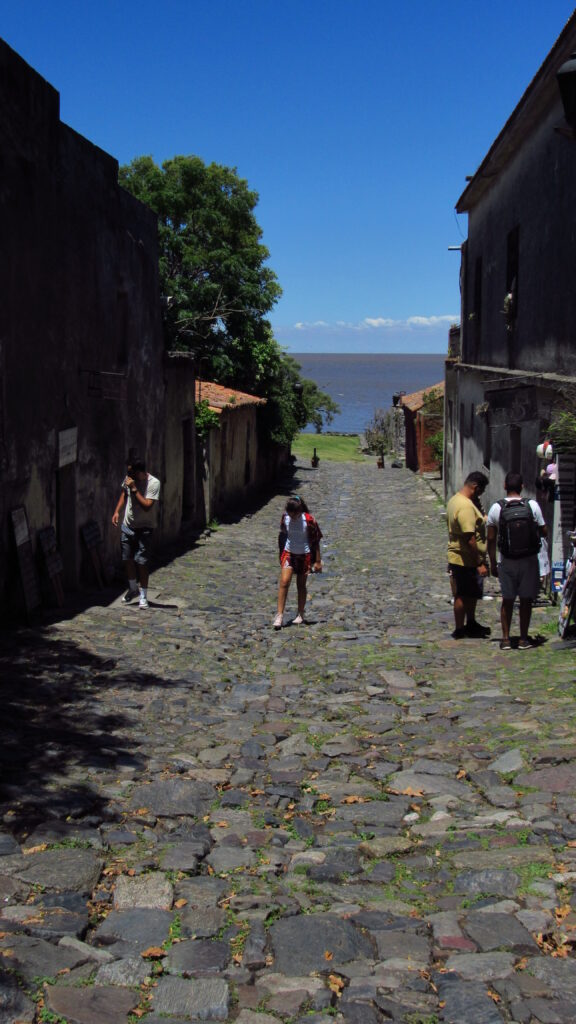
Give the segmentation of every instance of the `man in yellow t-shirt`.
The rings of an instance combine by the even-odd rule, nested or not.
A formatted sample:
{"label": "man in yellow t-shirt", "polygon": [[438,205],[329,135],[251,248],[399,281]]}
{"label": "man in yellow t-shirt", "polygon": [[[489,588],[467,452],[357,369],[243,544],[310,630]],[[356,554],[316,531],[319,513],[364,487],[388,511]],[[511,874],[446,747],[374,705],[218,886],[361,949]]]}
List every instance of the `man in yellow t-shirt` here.
{"label": "man in yellow t-shirt", "polygon": [[449,536],[448,553],[448,563],[454,597],[454,610],[455,628],[452,635],[455,640],[467,637],[485,638],[490,635],[490,629],[479,624],[475,618],[476,603],[482,596],[483,579],[488,573],[486,562],[486,535],[485,516],[479,500],[488,483],[488,478],[481,472],[472,472],[467,477],[461,489],[449,501],[447,507],[447,519]]}

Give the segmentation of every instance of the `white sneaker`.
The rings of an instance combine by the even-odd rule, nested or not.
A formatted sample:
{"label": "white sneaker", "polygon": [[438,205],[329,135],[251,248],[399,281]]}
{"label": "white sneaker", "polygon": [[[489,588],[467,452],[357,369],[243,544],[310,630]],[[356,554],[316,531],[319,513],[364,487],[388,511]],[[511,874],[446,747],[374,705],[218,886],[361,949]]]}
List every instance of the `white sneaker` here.
{"label": "white sneaker", "polygon": [[304,619],[302,615],[298,614],[292,621],[293,626],[294,625],[300,625],[304,623]]}
{"label": "white sneaker", "polygon": [[142,609],[147,609],[149,608],[149,604],[147,598],[144,596],[140,596],[139,603],[139,608]]}
{"label": "white sneaker", "polygon": [[273,622],[273,628],[277,630],[281,629],[283,624],[283,618],[282,614],[277,614]]}

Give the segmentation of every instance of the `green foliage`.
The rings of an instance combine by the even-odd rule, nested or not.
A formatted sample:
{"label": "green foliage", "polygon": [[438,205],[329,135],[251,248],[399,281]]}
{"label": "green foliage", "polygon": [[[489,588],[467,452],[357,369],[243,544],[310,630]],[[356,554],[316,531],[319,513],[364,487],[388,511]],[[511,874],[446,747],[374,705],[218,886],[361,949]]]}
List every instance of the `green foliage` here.
{"label": "green foliage", "polygon": [[434,459],[438,464],[441,468],[443,463],[444,441],[444,433],[443,429],[441,429],[426,439],[426,444],[429,448]]}
{"label": "green foliage", "polygon": [[204,439],[212,428],[220,429],[220,416],[216,411],[210,408],[208,400],[203,400],[195,405],[195,421],[196,433],[199,438]]}
{"label": "green foliage", "polygon": [[44,1005],[39,1011],[38,1019],[41,1024],[67,1024],[66,1019],[60,1015],[49,1010]]}
{"label": "green foliage", "polygon": [[432,388],[423,394],[422,399],[422,410],[425,414],[442,415],[444,408],[444,396],[442,390],[438,388]]}
{"label": "green foliage", "polygon": [[319,433],[324,423],[329,424],[339,408],[328,395],[320,391],[314,382],[301,378],[299,364],[283,350],[269,332],[264,332],[258,344],[252,348],[248,364],[246,351],[236,365],[236,376],[240,366],[250,367],[248,378],[235,385],[267,399],[267,404],[258,411],[264,433],[278,443],[290,444],[299,432],[309,423],[313,423]]}
{"label": "green foliage", "polygon": [[328,426],[332,423],[334,416],[340,412],[340,406],[328,395],[322,392],[314,382],[307,379],[302,379],[302,402],[306,416],[306,424],[312,424],[317,434],[321,433],[324,426]]}
{"label": "green foliage", "polygon": [[174,917],[170,925],[169,936],[166,941],[171,945],[182,937],[182,921],[181,916],[177,914]]}
{"label": "green foliage", "polygon": [[534,883],[547,882],[553,872],[552,866],[546,862],[533,862],[528,864],[517,866],[515,870],[520,877],[520,883],[518,890],[518,894],[538,894],[538,889],[533,889]]}
{"label": "green foliage", "polygon": [[569,453],[576,453],[576,414],[564,409],[555,413],[547,431],[547,436],[551,438],[555,448],[557,451]]}
{"label": "green foliage", "polygon": [[234,170],[214,163],[207,165],[197,156],[176,156],[158,167],[150,156],[143,156],[120,168],[120,184],[156,212],[159,220],[160,268],[161,284],[166,306],[165,325],[170,348],[192,348],[199,354],[210,353],[224,341],[245,337],[256,331],[281,294],[275,273],[265,265],[270,253],[261,242],[261,230],[253,214],[259,197]]}
{"label": "green foliage", "polygon": [[[273,336],[267,316],[282,293],[274,272],[266,265],[269,253],[261,241],[262,232],[253,213],[259,197],[234,170],[214,163],[207,165],[197,156],[177,156],[157,166],[150,156],[141,156],[120,169],[120,184],[157,213],[159,222],[159,263],[166,345],[169,349],[193,351],[204,378],[266,398],[267,404],[259,413],[265,437],[286,445],[309,421],[320,431],[325,420],[328,424],[339,407],[311,381],[301,381],[298,364],[285,354]],[[200,413],[200,431],[215,425]]]}

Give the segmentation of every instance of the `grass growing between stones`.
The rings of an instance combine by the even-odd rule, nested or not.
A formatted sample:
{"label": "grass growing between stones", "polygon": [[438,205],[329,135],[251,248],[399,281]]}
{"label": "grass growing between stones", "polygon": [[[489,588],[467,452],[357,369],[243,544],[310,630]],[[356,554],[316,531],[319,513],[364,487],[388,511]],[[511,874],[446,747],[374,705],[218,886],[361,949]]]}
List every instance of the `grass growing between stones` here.
{"label": "grass growing between stones", "polygon": [[435,900],[428,891],[429,887],[435,883],[430,879],[420,877],[419,869],[410,867],[401,860],[392,858],[395,869],[395,877],[389,883],[384,883],[379,887],[378,900],[384,899],[392,903],[400,901],[411,906],[415,914],[422,915],[430,914],[434,911],[436,904]]}
{"label": "grass growing between stones", "polygon": [[547,862],[536,862],[528,864],[514,867],[515,873],[519,876],[520,882],[518,889],[518,894],[522,896],[531,895],[540,895],[539,891],[533,888],[537,882],[549,881],[550,877],[554,873],[551,864]]}

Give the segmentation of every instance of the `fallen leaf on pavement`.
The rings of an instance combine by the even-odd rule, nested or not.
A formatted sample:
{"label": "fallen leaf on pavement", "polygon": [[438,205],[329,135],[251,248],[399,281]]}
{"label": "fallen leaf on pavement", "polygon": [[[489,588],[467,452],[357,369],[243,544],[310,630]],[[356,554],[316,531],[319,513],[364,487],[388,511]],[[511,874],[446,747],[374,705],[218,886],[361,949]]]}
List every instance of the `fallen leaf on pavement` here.
{"label": "fallen leaf on pavement", "polygon": [[141,952],[141,957],[147,959],[158,959],[163,957],[166,955],[166,951],[161,947],[150,947],[145,950]]}

